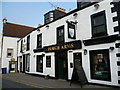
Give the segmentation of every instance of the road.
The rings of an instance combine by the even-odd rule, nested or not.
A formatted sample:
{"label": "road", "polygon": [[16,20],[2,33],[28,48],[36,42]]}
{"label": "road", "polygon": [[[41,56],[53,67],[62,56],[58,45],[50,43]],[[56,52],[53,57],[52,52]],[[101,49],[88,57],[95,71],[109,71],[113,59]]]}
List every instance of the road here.
{"label": "road", "polygon": [[35,88],[27,85],[26,85],[16,82],[10,80],[4,79],[2,79],[2,88]]}
{"label": "road", "polygon": [[[51,90],[50,88],[37,88],[33,86],[33,88],[31,85],[27,85],[20,83],[18,83],[18,82],[6,79],[3,79],[2,77],[2,90]],[[56,89],[52,89],[52,90],[56,90]],[[60,89],[58,89],[58,90],[62,90]]]}

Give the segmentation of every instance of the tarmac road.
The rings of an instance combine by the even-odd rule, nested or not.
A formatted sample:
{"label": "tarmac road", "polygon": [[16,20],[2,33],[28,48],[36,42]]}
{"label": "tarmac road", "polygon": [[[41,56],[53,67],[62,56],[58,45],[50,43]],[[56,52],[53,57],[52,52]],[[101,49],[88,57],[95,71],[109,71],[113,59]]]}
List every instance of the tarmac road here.
{"label": "tarmac road", "polygon": [[2,79],[2,88],[35,88],[24,84],[23,84],[9,80],[5,79]]}

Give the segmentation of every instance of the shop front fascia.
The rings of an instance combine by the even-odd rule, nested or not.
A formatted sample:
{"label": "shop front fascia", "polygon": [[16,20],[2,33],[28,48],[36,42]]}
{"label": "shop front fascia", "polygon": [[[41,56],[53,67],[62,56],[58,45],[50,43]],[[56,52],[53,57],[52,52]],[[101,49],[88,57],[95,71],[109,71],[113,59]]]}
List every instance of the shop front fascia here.
{"label": "shop front fascia", "polygon": [[[53,70],[55,70],[51,72],[54,72],[55,75],[54,76],[55,78],[64,79],[68,80],[69,75],[70,76],[68,72],[70,68],[69,67],[69,63],[68,56],[69,56],[67,51],[72,50],[78,50],[82,48],[82,44],[80,40],[75,40],[77,41],[67,42],[62,44],[58,44],[44,47],[45,48],[35,49],[33,50],[35,54],[36,53],[45,53],[40,55],[42,56],[40,57],[44,57],[43,63],[42,65],[42,69],[44,70],[49,69],[48,68]],[[51,56],[50,53],[54,53],[54,57]],[[51,57],[51,59],[47,60],[48,57]],[[46,71],[44,74],[44,71],[42,73],[43,76],[45,73],[47,73]],[[54,67],[52,63],[56,63],[55,64]],[[50,66],[48,67],[47,68],[48,64],[50,64]],[[52,60],[52,59],[53,58],[56,60]],[[38,54],[37,57],[39,56]],[[46,66],[45,64],[46,61]],[[55,62],[51,62],[53,61]]]}
{"label": "shop front fascia", "polygon": [[62,51],[66,50],[70,50],[81,49],[82,47],[81,41],[79,40],[71,42],[65,42],[67,43],[53,45],[44,47],[45,48],[39,48],[32,50],[35,52],[33,53],[42,52],[47,52],[45,53],[51,52]]}

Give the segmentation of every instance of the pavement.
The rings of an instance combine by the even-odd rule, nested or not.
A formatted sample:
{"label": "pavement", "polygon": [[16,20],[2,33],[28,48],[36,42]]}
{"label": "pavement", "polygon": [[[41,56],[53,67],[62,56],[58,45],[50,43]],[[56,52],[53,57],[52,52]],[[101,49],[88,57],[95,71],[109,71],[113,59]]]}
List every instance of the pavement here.
{"label": "pavement", "polygon": [[[31,75],[23,73],[10,73],[8,74],[2,74],[2,78],[4,79],[13,81],[19,83],[30,86],[30,87],[39,88],[81,88],[80,83],[72,83],[70,87],[70,82],[65,80],[59,79],[45,79],[44,77],[36,76]],[[83,88],[114,88],[112,87],[104,86],[91,84],[87,84],[82,87]]]}

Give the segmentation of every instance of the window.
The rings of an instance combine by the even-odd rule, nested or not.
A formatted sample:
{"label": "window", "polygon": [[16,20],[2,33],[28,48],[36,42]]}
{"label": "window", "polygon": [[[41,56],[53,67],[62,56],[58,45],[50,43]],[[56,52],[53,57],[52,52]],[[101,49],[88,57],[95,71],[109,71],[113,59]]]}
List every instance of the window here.
{"label": "window", "polygon": [[51,56],[46,56],[46,67],[51,67]]}
{"label": "window", "polygon": [[42,34],[38,34],[40,35],[37,35],[37,48],[42,48]]}
{"label": "window", "polygon": [[27,38],[27,50],[31,49],[30,48],[30,34]]}
{"label": "window", "polygon": [[57,28],[57,43],[64,43],[64,25],[62,26]]}
{"label": "window", "polygon": [[109,54],[109,50],[92,50],[94,51],[90,51],[90,63],[91,77],[93,79],[103,80],[110,81],[111,80],[110,71],[110,67]]}
{"label": "window", "polygon": [[75,25],[71,23],[68,23],[68,38],[75,39],[76,38],[75,34],[76,36],[75,31]]}
{"label": "window", "polygon": [[51,16],[49,17],[53,17],[53,12],[52,12],[48,14]]}
{"label": "window", "polygon": [[9,58],[13,57],[13,49],[8,48],[7,51],[7,57]]}
{"label": "window", "polygon": [[37,58],[37,72],[43,72],[43,56],[42,55],[38,55]]}
{"label": "window", "polygon": [[54,17],[54,13],[52,12],[50,12],[44,15],[44,22],[46,23],[50,23],[48,22],[53,21]]}
{"label": "window", "polygon": [[103,36],[107,35],[107,29],[106,22],[105,11],[102,11],[102,12],[92,15],[91,17],[92,31],[92,37],[96,37]]}
{"label": "window", "polygon": [[27,54],[26,57],[26,71],[28,71],[29,73],[30,65],[30,54]]}
{"label": "window", "polygon": [[23,40],[21,40],[21,43],[20,52],[22,52],[23,46]]}

